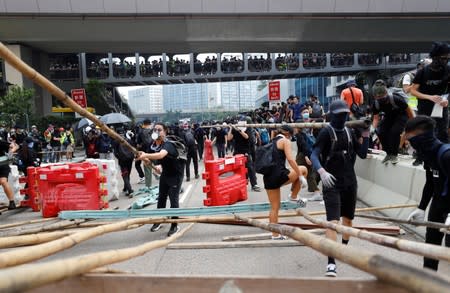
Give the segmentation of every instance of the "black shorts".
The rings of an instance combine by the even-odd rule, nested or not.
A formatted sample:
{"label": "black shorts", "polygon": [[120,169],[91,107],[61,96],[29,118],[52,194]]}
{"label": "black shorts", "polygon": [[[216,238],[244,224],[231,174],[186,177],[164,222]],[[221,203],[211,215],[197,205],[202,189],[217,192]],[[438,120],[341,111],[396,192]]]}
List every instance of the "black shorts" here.
{"label": "black shorts", "polygon": [[10,166],[8,165],[3,165],[5,166],[0,166],[0,178],[8,178],[10,171]]}
{"label": "black shorts", "polygon": [[339,221],[341,217],[345,217],[352,220],[354,217],[356,204],[357,192],[357,185],[352,186],[335,188],[335,187],[323,190],[323,195],[326,211],[327,221],[331,221],[335,220]]}
{"label": "black shorts", "polygon": [[266,175],[263,176],[264,186],[265,189],[277,189],[284,185],[289,179],[289,175],[290,171],[286,168],[283,168],[283,169],[273,173]]}

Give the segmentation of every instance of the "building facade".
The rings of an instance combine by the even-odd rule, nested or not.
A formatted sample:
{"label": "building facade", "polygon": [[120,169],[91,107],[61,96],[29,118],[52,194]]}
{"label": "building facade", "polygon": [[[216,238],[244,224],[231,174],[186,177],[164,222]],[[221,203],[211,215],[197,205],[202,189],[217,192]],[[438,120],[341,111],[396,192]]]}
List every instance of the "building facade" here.
{"label": "building facade", "polygon": [[157,85],[159,86],[151,86],[130,90],[128,93],[128,104],[131,111],[135,114],[140,114],[163,113],[163,86]]}

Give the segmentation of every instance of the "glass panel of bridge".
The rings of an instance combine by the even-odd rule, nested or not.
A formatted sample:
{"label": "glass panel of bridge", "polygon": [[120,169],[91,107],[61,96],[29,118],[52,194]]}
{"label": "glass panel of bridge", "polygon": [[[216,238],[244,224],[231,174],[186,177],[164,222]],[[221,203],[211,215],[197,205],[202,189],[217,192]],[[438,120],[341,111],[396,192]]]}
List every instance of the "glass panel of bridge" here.
{"label": "glass panel of bridge", "polygon": [[112,56],[113,72],[113,76],[116,78],[134,78],[136,75],[136,58],[134,53],[130,53],[126,54],[113,54]]}
{"label": "glass panel of bridge", "polygon": [[388,64],[393,65],[406,64],[415,63],[413,62],[417,63],[418,61],[415,55],[417,54],[414,54],[401,53],[399,54],[389,54],[387,57]]}
{"label": "glass panel of bridge", "polygon": [[359,53],[358,56],[358,64],[361,66],[374,66],[381,65],[383,56],[382,54],[364,53]]}
{"label": "glass panel of bridge", "polygon": [[270,54],[266,53],[250,53],[246,56],[248,56],[248,68],[250,72],[266,72],[270,71],[272,67],[272,63],[271,59]]}
{"label": "glass panel of bridge", "polygon": [[217,71],[217,54],[213,53],[202,53],[198,54],[194,54],[194,70],[195,74],[200,75],[212,75],[216,73]]}
{"label": "glass panel of bridge", "polygon": [[147,53],[148,54],[142,53],[139,58],[140,60],[140,75],[143,77],[157,77],[162,75],[163,73],[162,55]]}
{"label": "glass panel of bridge", "polygon": [[304,54],[303,55],[303,67],[306,69],[311,69],[324,68],[326,65],[326,54],[324,53],[306,53]]}
{"label": "glass panel of bridge", "polygon": [[184,76],[189,74],[190,72],[190,55],[188,54],[181,54],[173,55],[169,54],[167,55],[169,59],[167,65],[167,69],[169,77],[170,76]]}
{"label": "glass panel of bridge", "polygon": [[242,73],[244,69],[243,53],[224,53],[222,54],[221,55],[221,66],[222,72],[227,74],[236,73]]}
{"label": "glass panel of bridge", "polygon": [[354,65],[354,54],[352,53],[332,53],[330,62],[332,67],[350,67]]}
{"label": "glass panel of bridge", "polygon": [[109,66],[108,55],[106,54],[94,54],[86,53],[85,57],[86,59],[86,73],[88,78],[99,79],[104,79],[108,78],[109,74]]}
{"label": "glass panel of bridge", "polygon": [[293,71],[298,69],[299,67],[299,54],[297,53],[276,53],[275,56],[275,65],[277,70],[280,71]]}
{"label": "glass panel of bridge", "polygon": [[49,62],[50,66],[49,70],[51,80],[65,80],[78,79],[80,75],[79,72],[79,58],[77,54],[49,54]]}

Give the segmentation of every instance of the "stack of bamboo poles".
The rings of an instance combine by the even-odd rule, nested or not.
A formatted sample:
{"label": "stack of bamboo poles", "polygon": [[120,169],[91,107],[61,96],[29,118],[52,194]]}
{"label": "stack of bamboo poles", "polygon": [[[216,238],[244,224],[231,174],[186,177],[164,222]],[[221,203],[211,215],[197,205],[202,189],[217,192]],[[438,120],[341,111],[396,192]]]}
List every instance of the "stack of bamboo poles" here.
{"label": "stack of bamboo poles", "polygon": [[[37,264],[21,264],[44,257],[106,233],[124,230],[144,224],[167,222],[220,222],[231,218],[223,217],[219,219],[212,217],[197,217],[177,220],[157,219],[134,219],[103,225],[85,230],[66,234],[52,235],[45,243],[43,237],[35,241],[40,243],[28,248],[21,248],[4,253],[0,255],[0,267],[14,266],[0,271],[0,292],[19,292],[73,276],[79,275],[110,264],[126,260],[143,254],[153,249],[166,246],[184,234],[193,224],[189,225],[187,229],[164,240],[154,241],[134,247],[110,251],[105,251],[77,257]],[[417,292],[446,292],[450,287],[449,281],[432,272],[407,266],[378,255],[352,247],[342,245],[293,227],[269,224],[253,219],[235,216],[239,220],[264,229],[284,234],[326,255],[332,256],[353,266],[376,276],[381,280]],[[137,154],[137,150],[127,143],[125,139],[109,128],[94,115],[79,106],[60,89],[13,54],[7,47],[0,43],[0,57],[34,82],[47,90],[59,100],[80,115],[89,119],[114,139],[124,145]],[[404,242],[396,242],[396,248],[443,260],[450,252],[431,247]],[[317,222],[325,227],[343,231],[367,239],[372,239],[376,242],[383,239],[383,243],[389,246],[394,246],[393,240],[355,230],[347,230],[339,226],[335,227],[323,222]],[[307,127],[317,127],[311,124]]]}

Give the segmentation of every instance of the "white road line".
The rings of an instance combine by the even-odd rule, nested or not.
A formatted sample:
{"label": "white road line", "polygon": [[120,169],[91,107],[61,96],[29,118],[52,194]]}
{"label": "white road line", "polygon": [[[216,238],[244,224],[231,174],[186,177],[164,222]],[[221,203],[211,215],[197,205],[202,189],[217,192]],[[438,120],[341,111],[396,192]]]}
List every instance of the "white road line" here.
{"label": "white road line", "polygon": [[192,182],[185,190],[181,197],[179,201],[180,204],[183,203],[190,191],[192,187]]}

